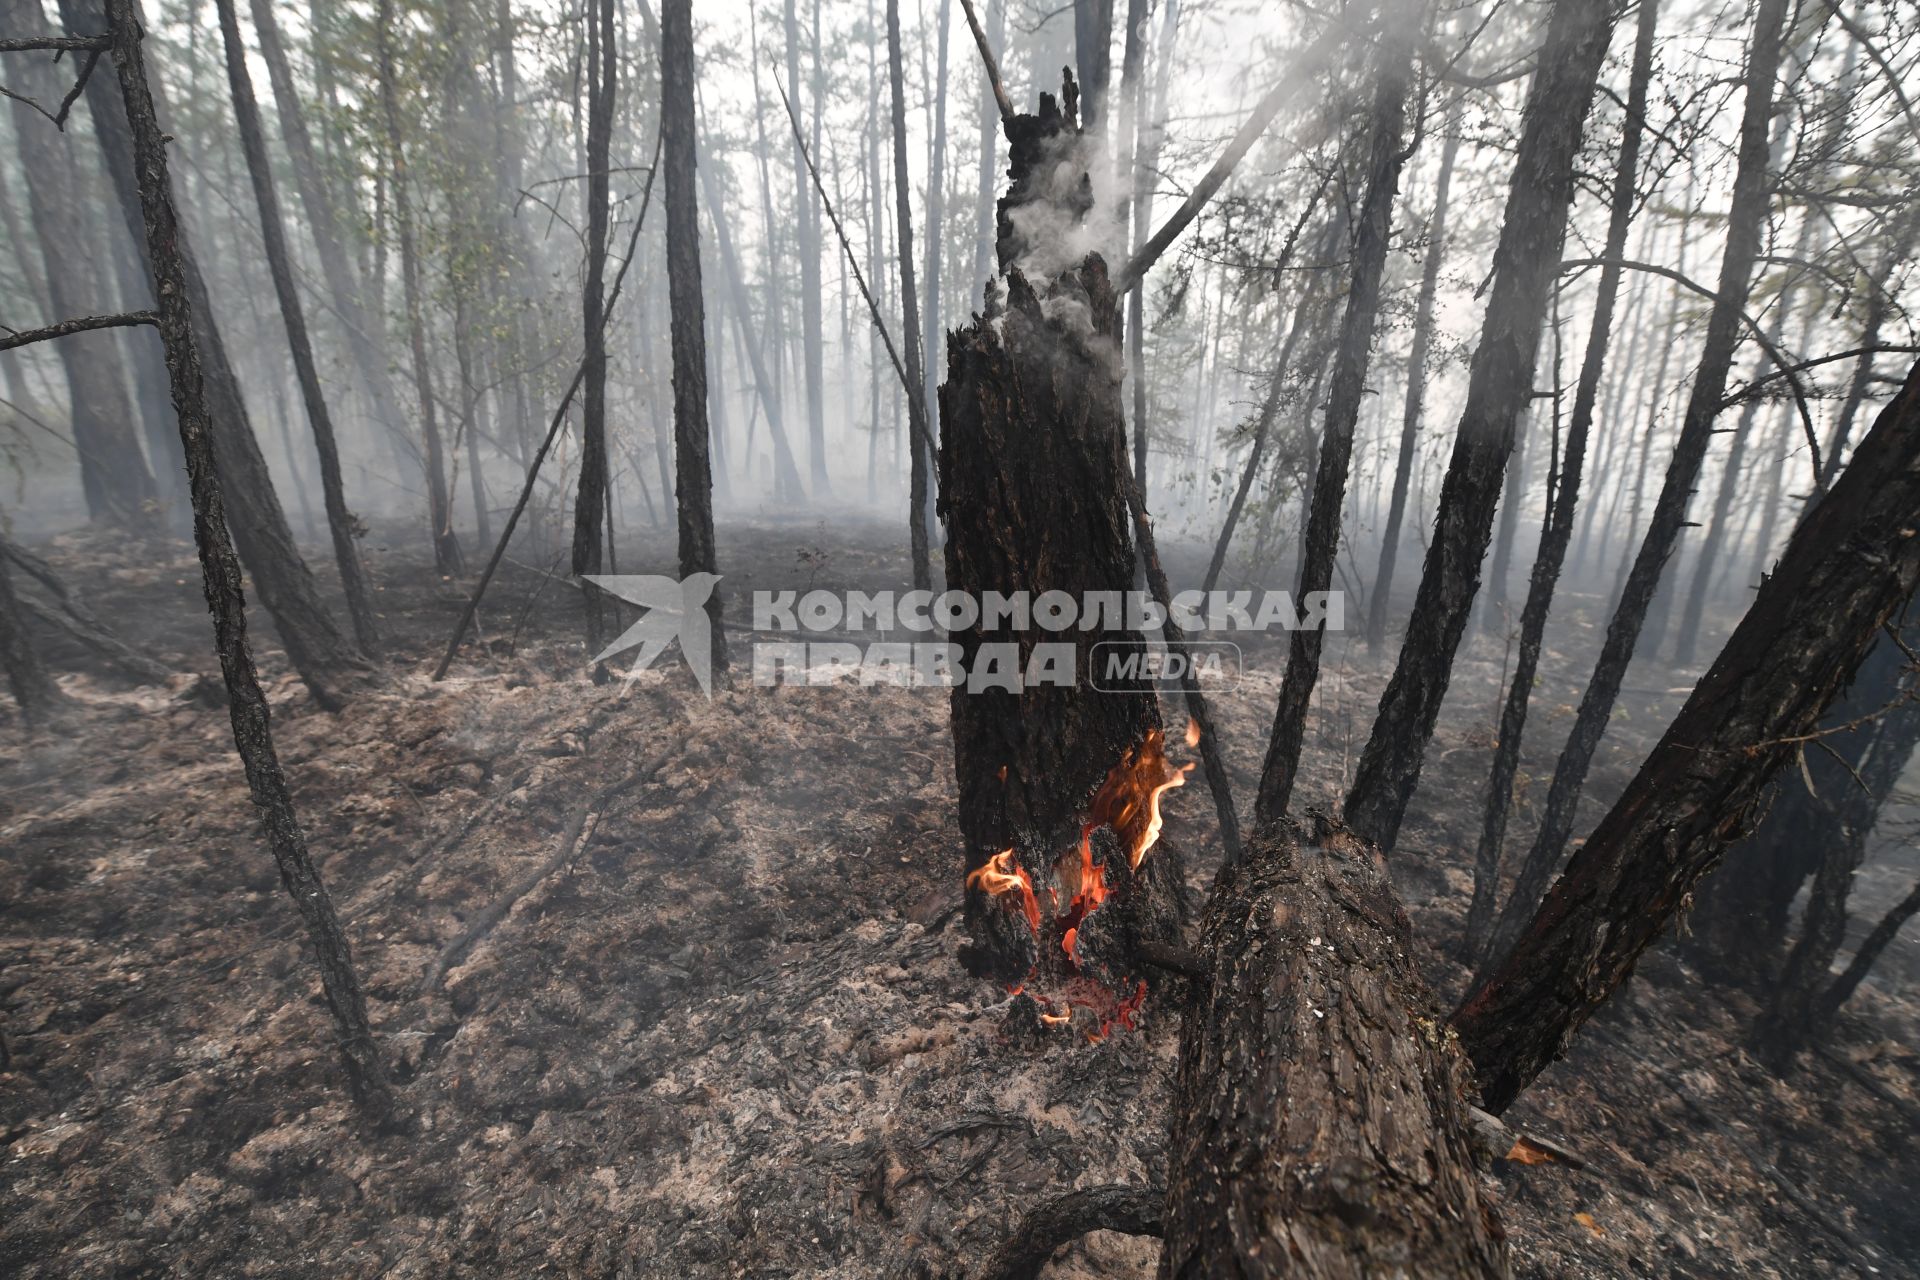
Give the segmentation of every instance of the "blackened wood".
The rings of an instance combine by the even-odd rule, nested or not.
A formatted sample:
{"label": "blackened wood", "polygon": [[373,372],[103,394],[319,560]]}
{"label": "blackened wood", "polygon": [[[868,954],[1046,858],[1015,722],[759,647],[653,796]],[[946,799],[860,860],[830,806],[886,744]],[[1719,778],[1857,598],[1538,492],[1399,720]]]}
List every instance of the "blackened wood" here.
{"label": "blackened wood", "polygon": [[[683,578],[698,572],[717,572],[713,516],[704,319],[699,240],[694,82],[695,66],[690,0],[664,0],[660,11],[662,103],[661,124],[666,216],[666,252],[669,284],[679,568]],[[712,670],[724,673],[727,663],[720,592],[709,593],[705,608],[710,618]]]}
{"label": "blackened wood", "polygon": [[1719,280],[1700,359],[1679,434],[1647,530],[1632,565],[1549,788],[1541,824],[1493,933],[1496,952],[1508,945],[1536,906],[1571,834],[1586,779],[1668,563],[1686,523],[1687,511],[1719,414],[1740,333],[1753,270],[1762,246],[1768,209],[1769,136],[1787,0],[1762,0],[1750,47],[1738,161]]}
{"label": "blackened wood", "polygon": [[1618,802],[1572,859],[1513,949],[1470,995],[1454,1020],[1480,1075],[1485,1107],[1500,1112],[1570,1043],[1574,1034],[1622,981],[1727,847],[1746,829],[1769,778],[1801,748],[1889,618],[1920,580],[1920,366],[1915,367],[1828,495],[1810,513],[1726,646]]}
{"label": "blackened wood", "polygon": [[154,324],[157,317],[151,310],[105,315],[88,316],[66,319],[31,330],[15,331],[0,337],[0,352],[102,329],[142,326]]}
{"label": "blackened wood", "polygon": [[216,0],[231,92],[244,155],[257,206],[266,256],[319,461],[325,509],[335,558],[356,637],[362,649],[371,652],[378,646],[378,632],[367,581],[353,536],[357,521],[347,506],[333,421],[321,382],[294,275],[279,202],[266,147],[265,136],[246,63],[246,53],[233,0]]}
{"label": "blackened wood", "polygon": [[1502,1233],[1481,1191],[1466,1097],[1467,1067],[1414,968],[1409,922],[1393,892],[1380,850],[1324,822],[1313,836],[1286,822],[1256,832],[1242,862],[1223,871],[1205,911],[1201,947],[1211,975],[1195,982],[1183,1026],[1174,1101],[1162,1276],[1177,1280],[1224,1277],[1493,1277],[1508,1274]]}
{"label": "blackened wood", "polygon": [[1345,818],[1359,834],[1390,850],[1395,840],[1449,683],[1453,659],[1470,615],[1519,418],[1531,401],[1540,335],[1558,271],[1584,126],[1616,17],[1615,5],[1587,0],[1556,0],[1529,95],[1479,344],[1472,360],[1466,401],[1442,490],[1435,527],[1404,643],[1345,803]]}
{"label": "blackened wood", "polygon": [[179,255],[180,229],[171,194],[165,140],[155,116],[141,52],[141,31],[130,0],[106,0],[115,63],[136,172],[147,246],[178,423],[188,467],[197,548],[228,700],[235,743],[285,888],[302,919],[315,950],[322,986],[351,1088],[358,1099],[378,1114],[389,1106],[385,1069],[373,1036],[349,944],[325,886],[311,858],[274,745],[268,703],[259,685],[248,642],[240,563],[226,529],[222,472],[216,462],[189,290]]}
{"label": "blackened wood", "polygon": [[[1477,960],[1493,920],[1500,860],[1530,701],[1554,594],[1574,530],[1587,449],[1606,360],[1623,268],[1612,263],[1603,268],[1593,303],[1588,340],[1549,515],[1536,555],[1522,612],[1514,666],[1500,722],[1476,854],[1473,893],[1467,921],[1467,947]],[[1641,0],[1623,131],[1611,191],[1606,255],[1614,259],[1623,254],[1635,207],[1639,156],[1646,113],[1660,0]]]}
{"label": "blackened wood", "polygon": [[1823,1024],[1831,1021],[1850,998],[1903,926],[1920,910],[1920,883],[1916,883],[1906,896],[1887,912],[1864,939],[1847,967],[1823,994],[1816,1007],[1816,1018]]}

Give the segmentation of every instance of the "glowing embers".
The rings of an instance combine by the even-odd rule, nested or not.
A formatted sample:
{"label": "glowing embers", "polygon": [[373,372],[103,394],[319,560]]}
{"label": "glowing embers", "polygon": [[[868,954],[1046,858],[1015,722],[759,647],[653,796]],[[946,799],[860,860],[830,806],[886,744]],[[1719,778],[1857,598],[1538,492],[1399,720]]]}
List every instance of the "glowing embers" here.
{"label": "glowing embers", "polygon": [[[1110,828],[1115,837],[1107,856],[1125,855],[1128,872],[1136,871],[1163,831],[1161,804],[1165,792],[1184,785],[1193,764],[1174,765],[1167,759],[1164,733],[1156,728],[1122,754],[1090,801],[1077,845],[1055,861],[1047,888],[1053,911],[1043,915],[1030,874],[1018,864],[1013,848],[1000,851],[966,877],[968,889],[977,888],[1022,914],[1041,949],[1040,962],[1028,976],[1029,983],[1044,969],[1052,972],[1059,997],[1029,993],[1039,1008],[1042,1025],[1065,1025],[1075,1009],[1088,1010],[1097,1029],[1087,1034],[1096,1040],[1117,1025],[1130,1028],[1146,996],[1146,983],[1136,979],[1115,989],[1095,975],[1094,969],[1115,980],[1110,968],[1084,965],[1078,947],[1088,919],[1108,901],[1114,890],[1108,879],[1108,863],[1095,857],[1094,835],[1102,827]],[[1199,727],[1190,720],[1185,739],[1190,747],[1199,741]]]}

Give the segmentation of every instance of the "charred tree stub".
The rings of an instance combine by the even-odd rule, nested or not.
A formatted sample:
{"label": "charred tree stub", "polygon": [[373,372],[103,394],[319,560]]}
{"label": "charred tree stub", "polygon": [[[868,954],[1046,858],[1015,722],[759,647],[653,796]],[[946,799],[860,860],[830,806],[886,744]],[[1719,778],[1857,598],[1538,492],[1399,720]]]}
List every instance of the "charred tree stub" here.
{"label": "charred tree stub", "polygon": [[[1160,796],[1183,781],[1188,767],[1171,764],[1153,686],[1145,679],[1091,685],[1100,646],[1141,645],[1144,637],[1111,614],[1088,629],[1046,630],[1037,607],[1031,625],[1019,630],[1000,617],[952,633],[966,671],[974,671],[984,645],[1005,645],[1025,673],[1042,643],[1072,650],[1072,682],[953,692],[952,714],[967,880],[968,968],[1013,987],[1034,980],[1036,996],[1095,1006],[1102,1024],[1127,1020],[1151,973],[1134,959],[1140,940],[1174,941],[1185,913],[1179,859],[1158,837]],[[1091,199],[1069,83],[1065,114],[1044,94],[1040,114],[1009,120],[1011,192],[1001,201],[999,246],[1006,292],[948,340],[948,378],[940,393],[942,513],[947,523],[946,570],[948,587],[975,595],[1062,592],[1078,604],[1100,597],[1118,604],[1134,583],[1135,551],[1125,493],[1126,467],[1118,306],[1103,259],[1079,245]]]}
{"label": "charred tree stub", "polygon": [[1205,913],[1202,956],[1210,975],[1198,983],[1183,1026],[1171,1145],[1163,1277],[1494,1277],[1508,1274],[1501,1231],[1482,1195],[1472,1156],[1464,1058],[1442,1022],[1429,1013],[1430,996],[1414,969],[1409,926],[1376,847],[1323,823],[1312,839],[1290,823],[1267,827],[1250,842],[1244,860],[1224,871]]}

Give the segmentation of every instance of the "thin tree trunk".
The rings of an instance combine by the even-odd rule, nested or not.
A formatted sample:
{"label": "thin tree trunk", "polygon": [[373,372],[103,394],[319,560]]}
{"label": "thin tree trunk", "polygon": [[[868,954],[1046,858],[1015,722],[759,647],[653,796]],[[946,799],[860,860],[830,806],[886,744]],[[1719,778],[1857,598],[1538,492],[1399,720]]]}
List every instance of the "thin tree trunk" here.
{"label": "thin tree trunk", "polygon": [[169,188],[166,139],[157,121],[140,50],[142,35],[131,0],[105,0],[115,64],[139,189],[145,239],[189,479],[206,598],[214,619],[215,643],[227,689],[235,743],[284,885],[300,914],[316,952],[323,990],[350,1085],[357,1098],[379,1115],[390,1107],[385,1071],[371,1029],[347,939],[307,847],[272,740],[268,703],[259,685],[248,644],[240,564],[226,530],[222,476],[211,438],[210,407],[200,363],[189,275],[180,255],[181,231]]}
{"label": "thin tree trunk", "polygon": [[1418,451],[1419,434],[1427,387],[1427,367],[1431,351],[1440,272],[1444,261],[1452,179],[1461,143],[1465,93],[1454,93],[1443,125],[1445,136],[1435,183],[1433,211],[1426,226],[1427,247],[1416,305],[1401,432],[1387,517],[1382,531],[1380,555],[1368,613],[1366,639],[1369,650],[1377,652],[1385,642],[1389,604],[1395,576],[1404,519]]}
{"label": "thin tree trunk", "polygon": [[1890,618],[1920,583],[1920,540],[1906,534],[1920,510],[1920,365],[1916,365],[1840,479],[1809,515],[1731,638],[1621,798],[1577,852],[1512,950],[1474,989],[1453,1019],[1482,1082],[1483,1105],[1498,1114],[1567,1046],[1579,1028],[1620,984],[1746,824],[1769,779],[1800,750]]}
{"label": "thin tree trunk", "polygon": [[938,422],[939,359],[943,329],[942,306],[943,252],[945,248],[948,62],[951,0],[940,0],[938,12],[938,64],[932,89],[934,94],[931,110],[924,271],[921,281],[924,289],[922,324],[923,381],[920,385],[928,424]]}
{"label": "thin tree trunk", "polygon": [[[607,398],[607,357],[604,320],[604,278],[609,220],[609,159],[619,60],[615,29],[615,0],[594,0],[587,11],[588,115],[586,142],[587,257],[582,295],[584,334],[581,455],[570,563],[575,578],[600,574],[608,489]],[[603,603],[598,588],[588,585],[585,590],[588,652],[599,653],[605,638]]]}
{"label": "thin tree trunk", "polygon": [[1830,1023],[1856,991],[1886,948],[1898,934],[1900,930],[1920,909],[1920,882],[1916,884],[1876,925],[1862,942],[1846,969],[1822,995],[1816,1010],[1816,1017],[1823,1024]]}
{"label": "thin tree trunk", "polygon": [[1719,283],[1700,360],[1680,432],[1647,533],[1635,559],[1552,781],[1540,827],[1495,932],[1496,950],[1505,949],[1534,910],[1571,833],[1586,776],[1608,722],[1661,577],[1685,523],[1686,510],[1722,405],[1766,217],[1769,133],[1787,0],[1762,0],[1750,48],[1738,162]]}
{"label": "thin tree trunk", "polygon": [[[667,221],[666,246],[670,298],[675,438],[675,489],[678,523],[679,565],[683,580],[696,573],[717,573],[711,489],[704,324],[696,182],[697,153],[694,90],[696,74],[690,0],[663,0],[660,13],[663,157]],[[721,594],[713,590],[704,604],[710,622],[712,670],[723,674],[727,666]]]}
{"label": "thin tree trunk", "polygon": [[1362,837],[1390,851],[1419,775],[1421,764],[1449,683],[1453,658],[1469,618],[1519,417],[1530,404],[1539,340],[1558,269],[1573,190],[1573,167],[1616,16],[1614,6],[1581,0],[1556,0],[1529,95],[1480,342],[1471,365],[1466,401],[1442,493],[1435,529],[1405,641],[1345,803],[1346,819]]}
{"label": "thin tree trunk", "polygon": [[391,193],[400,254],[409,343],[424,446],[424,468],[436,572],[449,578],[464,573],[461,547],[452,523],[442,446],[428,360],[425,307],[422,287],[417,230],[414,222],[394,58],[394,0],[379,0],[377,15],[377,76],[391,175]]}
{"label": "thin tree trunk", "polygon": [[342,242],[341,214],[315,152],[304,106],[300,100],[274,10],[274,0],[251,0],[251,10],[262,59],[268,70],[279,127],[326,287],[340,321],[350,355],[389,437],[405,432],[406,419],[399,406],[388,365],[380,350],[383,328],[378,318],[370,315]]}
{"label": "thin tree trunk", "polygon": [[[1134,173],[1132,221],[1132,252],[1137,258],[1143,251],[1149,235],[1160,150],[1165,136],[1166,106],[1180,0],[1165,0],[1165,11],[1161,29],[1151,119],[1146,122]],[[1132,384],[1132,461],[1137,486],[1144,500],[1149,493],[1147,471],[1148,445],[1148,393],[1144,356],[1144,288],[1135,288],[1128,293],[1126,328],[1128,371]]]}
{"label": "thin tree trunk", "polygon": [[[896,224],[903,320],[901,339],[908,383],[916,387],[925,385],[921,343],[921,320],[914,275],[911,215],[911,180],[908,164],[905,99],[898,0],[887,0],[887,31],[897,220]],[[917,425],[909,432],[910,480],[910,545],[914,589],[932,588],[928,524],[929,460],[918,441],[930,433]],[[908,413],[926,421],[925,401],[908,395]]]}
{"label": "thin tree trunk", "polygon": [[[795,227],[800,273],[803,353],[812,498],[819,500],[830,498],[824,419],[824,380],[821,260],[823,255],[819,212],[800,153],[801,144],[796,136],[790,149],[794,186]],[[801,102],[799,63],[799,34],[795,0],[784,0],[787,92],[797,111]],[[817,43],[819,31],[812,33]],[[815,103],[816,115],[821,104]]]}
{"label": "thin tree trunk", "polygon": [[[1319,453],[1296,601],[1304,602],[1331,589],[1352,449],[1365,387],[1401,171],[1408,154],[1403,141],[1407,100],[1417,33],[1423,27],[1421,6],[1409,0],[1383,5],[1372,111],[1367,186],[1354,229],[1350,288],[1333,364],[1324,436]],[[1256,826],[1285,816],[1297,777],[1308,712],[1319,672],[1324,632],[1316,626],[1289,632],[1289,656],[1255,807]]]}
{"label": "thin tree trunk", "polygon": [[[1466,930],[1468,951],[1477,961],[1493,916],[1500,861],[1529,704],[1555,590],[1570,543],[1582,485],[1584,464],[1601,380],[1605,370],[1622,268],[1611,265],[1603,267],[1594,302],[1587,346],[1550,513],[1536,557],[1522,614],[1517,654],[1498,733],[1475,864],[1474,887]],[[1660,0],[1641,0],[1622,138],[1611,192],[1606,257],[1617,259],[1623,254],[1634,211],[1640,149],[1645,121]]]}
{"label": "thin tree trunk", "polygon": [[322,386],[297,287],[258,109],[246,64],[246,53],[233,0],[216,0],[234,109],[260,221],[263,243],[304,405],[319,460],[323,498],[335,559],[356,638],[363,651],[376,652],[380,640],[367,582],[355,543],[355,518],[347,506],[333,422]]}

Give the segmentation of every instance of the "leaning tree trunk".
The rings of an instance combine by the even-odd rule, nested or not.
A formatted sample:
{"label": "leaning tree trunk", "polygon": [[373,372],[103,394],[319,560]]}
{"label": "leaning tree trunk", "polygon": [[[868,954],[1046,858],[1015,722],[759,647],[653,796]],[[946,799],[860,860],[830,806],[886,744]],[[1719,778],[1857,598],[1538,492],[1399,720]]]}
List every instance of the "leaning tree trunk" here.
{"label": "leaning tree trunk", "polygon": [[1866,936],[1847,967],[1822,994],[1815,1006],[1814,1017],[1819,1026],[1829,1024],[1866,978],[1881,955],[1906,923],[1920,912],[1920,883],[1916,883],[1906,896],[1894,905]]}
{"label": "leaning tree trunk", "polygon": [[[662,159],[667,220],[666,249],[669,289],[675,443],[675,479],[679,565],[682,577],[718,571],[713,516],[696,170],[697,160],[694,82],[696,73],[690,0],[663,0],[660,14]],[[704,604],[710,621],[712,671],[723,673],[727,665],[720,592],[712,591]]]}
{"label": "leaning tree trunk", "polygon": [[[225,517],[260,601],[265,605],[291,664],[323,708],[339,707],[338,687],[363,668],[360,653],[341,630],[297,548],[252,427],[236,373],[214,319],[212,298],[183,226],[177,226],[170,246],[193,312],[194,330],[213,432],[212,441],[224,486]],[[139,159],[127,126],[127,109],[115,78],[96,74],[88,80],[87,98],[104,161],[131,234],[151,275],[141,192],[137,179]],[[61,0],[62,19],[70,30],[98,33],[110,25],[105,0]],[[138,0],[129,0],[123,19],[139,34]]]}
{"label": "leaning tree trunk", "polygon": [[915,280],[911,210],[912,186],[908,164],[899,0],[888,0],[886,11],[896,209],[896,236],[902,304],[902,355],[908,387],[907,410],[912,427],[908,440],[910,460],[910,544],[914,588],[924,590],[931,588],[930,544],[927,517],[929,460],[920,441],[929,437],[924,399],[914,395],[910,389],[924,386],[923,358],[930,364],[933,352],[922,352],[920,315]]}
{"label": "leaning tree trunk", "polygon": [[1556,0],[1530,91],[1481,336],[1471,365],[1467,398],[1441,495],[1435,528],[1406,637],[1345,803],[1345,817],[1362,836],[1390,850],[1410,799],[1450,680],[1452,661],[1470,616],[1519,419],[1531,401],[1538,346],[1559,266],[1584,126],[1616,16],[1615,6],[1586,0]]}
{"label": "leaning tree trunk", "polygon": [[[1126,1018],[1142,992],[1141,942],[1173,940],[1184,915],[1180,861],[1157,837],[1159,792],[1184,780],[1185,769],[1170,767],[1152,683],[1134,677],[1091,686],[1097,647],[1143,650],[1143,636],[1109,616],[1105,630],[1044,631],[1037,605],[1029,629],[985,618],[951,628],[964,670],[978,673],[988,644],[1014,651],[1023,673],[1043,643],[1075,664],[1066,683],[952,691],[952,718],[967,880],[968,968],[1046,998],[1086,977],[1097,995],[1084,1001],[1097,1023]],[[1056,270],[1037,287],[1022,268],[1049,247],[1029,243],[1014,222],[1021,207],[1048,200],[1046,222],[1079,223],[1093,203],[1074,118],[1043,93],[1039,113],[1008,120],[1012,187],[999,206],[997,250],[1007,297],[948,340],[947,382],[941,389],[941,513],[947,523],[946,566],[949,588],[972,595],[1062,592],[1081,603],[1102,595],[1116,604],[1133,584],[1136,560],[1127,496],[1127,456],[1118,351],[1119,304],[1098,254]]]}
{"label": "leaning tree trunk", "polygon": [[1768,208],[1769,131],[1788,0],[1762,0],[1749,55],[1739,153],[1719,282],[1681,430],[1647,532],[1635,558],[1550,786],[1541,824],[1495,931],[1496,951],[1509,944],[1536,905],[1572,831],[1581,793],[1666,567],[1686,523],[1687,508],[1724,401],[1726,385],[1741,332],[1752,272],[1761,248]]}
{"label": "leaning tree trunk", "polygon": [[233,0],[216,0],[236,118],[259,216],[264,247],[320,465],[323,495],[335,558],[357,640],[370,653],[379,643],[369,590],[354,539],[355,518],[347,506],[332,418],[321,383],[294,274],[259,113],[246,65],[246,53]]}
{"label": "leaning tree trunk", "polygon": [[205,596],[213,616],[216,647],[227,689],[232,730],[254,803],[259,810],[282,879],[315,947],[323,990],[351,1088],[360,1102],[381,1113],[389,1103],[386,1078],[345,934],[307,846],[273,742],[267,699],[259,685],[248,643],[240,564],[226,530],[222,471],[216,460],[195,328],[196,311],[181,255],[181,230],[171,194],[164,134],[155,115],[141,53],[142,33],[130,0],[106,0],[110,39],[141,203],[144,231],[173,396],[186,461]]}
{"label": "leaning tree trunk", "polygon": [[1295,825],[1271,824],[1252,840],[1244,860],[1223,872],[1205,913],[1201,959],[1207,976],[1195,979],[1183,1027],[1173,1109],[1162,1276],[1177,1280],[1228,1278],[1496,1277],[1508,1274],[1502,1233],[1481,1190],[1469,1136],[1466,1063],[1435,1012],[1411,956],[1411,931],[1378,849],[1324,822],[1309,841]]}
{"label": "leaning tree trunk", "polygon": [[[1409,152],[1402,142],[1420,6],[1402,0],[1382,7],[1380,48],[1372,112],[1367,189],[1356,219],[1350,287],[1334,359],[1324,435],[1319,452],[1296,600],[1304,601],[1331,589],[1354,437],[1361,407],[1401,171]],[[1298,773],[1308,713],[1319,673],[1325,631],[1316,627],[1294,629],[1289,636],[1289,656],[1255,807],[1256,824],[1284,817]]]}
{"label": "leaning tree trunk", "polygon": [[[1493,916],[1501,853],[1528,710],[1553,598],[1573,532],[1589,438],[1608,351],[1622,268],[1612,263],[1604,267],[1597,289],[1586,351],[1550,512],[1536,556],[1522,613],[1517,655],[1499,727],[1475,864],[1473,895],[1467,921],[1466,940],[1469,954],[1479,960]],[[1624,252],[1636,201],[1638,166],[1660,0],[1641,0],[1623,134],[1612,187],[1606,256],[1617,260]]]}
{"label": "leaning tree trunk", "polygon": [[1916,365],[1832,490],[1810,513],[1725,647],[1626,791],[1573,858],[1512,950],[1472,991],[1454,1021],[1476,1066],[1488,1109],[1499,1113],[1570,1043],[1574,1034],[1622,981],[1729,845],[1745,829],[1770,777],[1802,749],[1830,703],[1849,681],[1882,627],[1920,583],[1920,540],[1911,533],[1920,516],[1920,365]]}

